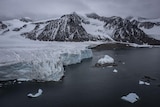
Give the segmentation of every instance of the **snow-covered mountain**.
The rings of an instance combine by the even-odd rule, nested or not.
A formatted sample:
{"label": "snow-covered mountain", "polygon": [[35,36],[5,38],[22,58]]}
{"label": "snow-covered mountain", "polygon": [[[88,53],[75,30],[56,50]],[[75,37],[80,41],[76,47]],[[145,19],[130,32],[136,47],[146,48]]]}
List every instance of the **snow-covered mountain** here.
{"label": "snow-covered mountain", "polygon": [[64,15],[59,19],[51,21],[51,22],[44,27],[42,32],[41,32],[37,35],[35,35],[31,34],[37,32],[37,29],[35,29],[30,33],[26,36],[31,39],[36,39],[46,41],[54,41],[52,40],[61,41],[88,41],[90,38],[90,36],[82,26],[81,23],[82,23],[82,19],[75,13],[67,15]]}
{"label": "snow-covered mountain", "polygon": [[92,40],[90,41],[103,40],[114,41],[127,42],[141,44],[146,44],[159,45],[160,43],[160,29],[159,31],[160,25],[160,20],[158,19],[148,19],[142,18],[128,17],[124,19],[120,17],[112,16],[114,17],[108,17],[100,16],[94,13],[88,14],[84,16],[81,16],[74,12],[74,13],[61,16],[59,19],[55,19],[46,21],[32,22],[32,20],[28,18],[24,18],[12,20],[8,21],[0,22],[0,34],[2,35],[6,35],[11,34],[20,35],[33,40],[48,41],[87,41]]}
{"label": "snow-covered mountain", "polygon": [[142,30],[150,37],[154,38],[158,40],[160,40],[160,18],[154,19],[150,19],[139,17],[130,17],[132,16],[125,18],[129,20],[130,20],[131,23],[135,25]]}
{"label": "snow-covered mountain", "polygon": [[[120,17],[115,16],[111,17],[102,17],[94,13],[86,15],[90,18],[97,19],[101,21],[104,21],[105,23],[104,27],[110,36],[110,37],[116,41],[128,42],[132,43],[143,44],[145,43],[150,44],[160,44],[160,43],[157,39],[156,41],[157,38],[153,38],[152,36],[145,32],[146,30],[141,28],[142,26],[143,25],[138,25],[141,23],[138,24],[134,22],[136,21],[131,19],[133,18],[129,17],[125,19],[124,19]],[[150,23],[153,23],[151,22],[148,22],[149,24],[145,26],[148,26],[146,27],[150,26]],[[158,22],[156,23],[159,23],[160,21]],[[137,20],[136,22],[138,22]],[[157,28],[156,30],[158,30]],[[141,19],[142,21],[142,18]],[[160,35],[160,32],[159,33]]]}

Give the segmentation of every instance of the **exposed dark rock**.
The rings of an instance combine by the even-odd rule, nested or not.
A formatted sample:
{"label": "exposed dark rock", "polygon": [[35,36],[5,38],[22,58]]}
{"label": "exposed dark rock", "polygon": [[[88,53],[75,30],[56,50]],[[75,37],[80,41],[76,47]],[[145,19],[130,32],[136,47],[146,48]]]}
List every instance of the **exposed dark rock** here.
{"label": "exposed dark rock", "polygon": [[[64,15],[59,19],[51,21],[44,29],[36,38],[34,38],[35,37],[33,32],[28,36],[30,39],[35,39],[46,41],[54,41],[52,40],[59,41],[87,41],[91,39],[90,36],[85,30],[82,26],[81,24],[82,20],[82,19],[75,13],[72,14]],[[33,38],[31,37],[34,36],[34,37]]]}
{"label": "exposed dark rock", "polygon": [[0,21],[0,30],[3,29],[7,28],[7,25],[3,24],[4,23]]}
{"label": "exposed dark rock", "polygon": [[144,76],[144,79],[151,80],[155,81],[157,79],[149,76]]}
{"label": "exposed dark rock", "polygon": [[26,17],[19,19],[20,21],[28,23],[28,22],[32,22],[32,20],[30,18]]}
{"label": "exposed dark rock", "polygon": [[89,13],[91,14],[86,14],[87,17],[95,19],[100,19],[100,16],[95,13]]}
{"label": "exposed dark rock", "polygon": [[26,24],[21,27],[25,28],[27,27],[27,26]]}
{"label": "exposed dark rock", "polygon": [[120,49],[124,49],[127,48],[125,49],[130,48],[132,47],[127,44],[113,43],[105,43],[107,44],[102,44],[95,46],[97,47],[93,47],[90,49],[101,50],[113,50]]}
{"label": "exposed dark rock", "polygon": [[139,27],[144,27],[145,29],[149,29],[153,28],[156,24],[152,22],[141,22],[140,24],[139,22]]}
{"label": "exposed dark rock", "polygon": [[10,31],[8,28],[7,30],[3,31],[2,35],[3,34],[4,34]]}
{"label": "exposed dark rock", "polygon": [[14,28],[13,31],[19,31],[23,28]]}
{"label": "exposed dark rock", "polygon": [[137,23],[139,22],[135,21],[131,23],[129,20],[120,18],[121,17],[111,17],[110,20],[109,18],[107,22],[106,20],[106,26],[105,24],[106,29],[114,29],[112,36],[113,39],[117,41],[127,42],[141,44],[147,43],[148,44],[155,45],[153,44],[159,45],[160,43],[160,41],[158,40],[154,40],[156,39],[151,38],[140,29],[139,29],[137,25],[139,24]]}
{"label": "exposed dark rock", "polygon": [[[102,38],[99,36],[95,36],[88,34],[88,32],[83,28],[82,23],[89,24],[90,22],[85,20],[81,17],[79,16],[75,13],[71,14],[64,15],[60,18],[55,20],[49,20],[48,22],[43,22],[35,23],[36,25],[35,29],[28,33],[25,33],[26,37],[34,40],[49,41],[86,41],[90,40],[94,41],[99,40],[107,40],[106,38]],[[114,17],[103,17],[98,15],[94,13],[90,13],[92,14],[87,14],[87,17],[100,20],[101,21],[105,22],[104,28],[107,30],[111,30],[112,29],[113,31],[111,35],[111,38],[116,41],[125,42],[135,43],[139,44],[143,44],[160,45],[160,41],[149,37],[146,33],[141,30],[140,27],[143,27],[149,29],[156,25],[160,24],[160,23],[155,23],[147,22],[141,23],[137,20],[129,21],[133,18],[128,18],[124,19],[120,17],[112,16]],[[47,23],[47,25],[42,29],[39,28],[40,24],[45,24]],[[145,20],[147,19],[141,18],[138,20]]]}

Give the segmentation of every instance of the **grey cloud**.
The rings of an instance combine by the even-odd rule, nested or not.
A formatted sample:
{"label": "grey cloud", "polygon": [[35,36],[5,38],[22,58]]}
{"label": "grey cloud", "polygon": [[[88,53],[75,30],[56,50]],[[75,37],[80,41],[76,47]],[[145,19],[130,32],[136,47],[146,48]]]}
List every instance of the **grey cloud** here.
{"label": "grey cloud", "polygon": [[9,18],[19,17],[28,16],[32,18],[38,19],[52,17],[58,17],[64,14],[70,13],[74,11],[75,11],[82,14],[93,12],[95,12],[101,15],[108,16],[120,16],[125,17],[130,15],[134,16],[151,17],[160,17],[160,6],[159,8],[160,1],[158,0],[111,0],[0,0],[0,17],[11,17]]}

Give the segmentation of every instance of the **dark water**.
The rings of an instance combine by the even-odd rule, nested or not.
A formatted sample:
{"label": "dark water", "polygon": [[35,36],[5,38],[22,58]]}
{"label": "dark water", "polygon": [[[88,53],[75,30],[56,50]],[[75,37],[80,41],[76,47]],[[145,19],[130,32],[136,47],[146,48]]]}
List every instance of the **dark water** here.
{"label": "dark water", "polygon": [[[26,83],[10,85],[0,88],[0,107],[160,107],[160,86],[159,88],[160,82],[160,48],[145,48],[143,49],[134,49],[114,50],[98,51],[94,51],[94,55],[92,59],[85,60],[83,63],[69,66],[64,70],[66,70],[65,77],[63,81],[57,82],[48,82],[42,83],[26,82]],[[104,56],[106,54],[107,54],[113,57],[118,65],[117,67],[107,68],[109,67],[99,68],[94,67],[94,65],[98,59]],[[129,94],[127,93],[134,92],[140,97],[139,101],[133,104],[129,103],[125,101],[121,100],[121,96]],[[140,85],[138,84],[139,80],[145,76],[149,76],[155,79],[150,81],[151,85],[150,86]],[[36,92],[40,87],[43,91],[43,95],[37,98],[28,98],[27,95],[30,92]],[[119,73],[112,73],[113,69],[117,69]]]}

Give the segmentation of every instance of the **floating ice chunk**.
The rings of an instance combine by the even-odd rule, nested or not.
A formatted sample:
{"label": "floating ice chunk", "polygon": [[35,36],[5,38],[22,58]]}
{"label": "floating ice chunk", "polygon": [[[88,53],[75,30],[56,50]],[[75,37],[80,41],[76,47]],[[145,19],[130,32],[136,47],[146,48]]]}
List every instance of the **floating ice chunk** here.
{"label": "floating ice chunk", "polygon": [[145,81],[145,85],[150,85],[150,83],[146,82]]}
{"label": "floating ice chunk", "polygon": [[20,78],[16,80],[20,82],[30,81],[30,79]]}
{"label": "floating ice chunk", "polygon": [[108,68],[112,68],[114,66],[107,66]]}
{"label": "floating ice chunk", "polygon": [[113,72],[116,73],[119,71],[115,69],[114,68]]}
{"label": "floating ice chunk", "polygon": [[133,103],[139,100],[139,96],[135,93],[130,93],[126,96],[121,97],[121,99],[127,101],[131,103]]}
{"label": "floating ice chunk", "polygon": [[98,61],[98,64],[102,64],[101,65],[109,63],[114,63],[114,59],[111,57],[107,55],[105,55],[104,58],[100,58]]}
{"label": "floating ice chunk", "polygon": [[39,88],[38,93],[34,94],[30,93],[26,96],[33,98],[40,97],[38,96],[42,95],[42,91],[43,92],[41,88],[40,90]]}
{"label": "floating ice chunk", "polygon": [[140,85],[144,84],[144,82],[140,80],[139,83]]}
{"label": "floating ice chunk", "polygon": [[141,85],[150,85],[150,83],[146,82],[140,80],[139,83]]}
{"label": "floating ice chunk", "polygon": [[23,83],[19,81],[18,84],[19,84]]}
{"label": "floating ice chunk", "polygon": [[125,64],[125,62],[122,62],[122,64]]}

